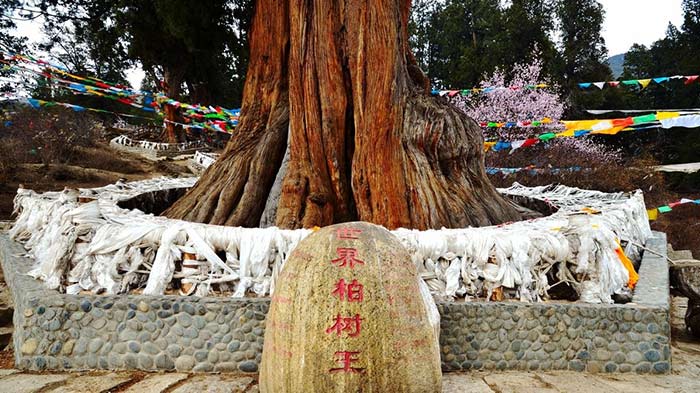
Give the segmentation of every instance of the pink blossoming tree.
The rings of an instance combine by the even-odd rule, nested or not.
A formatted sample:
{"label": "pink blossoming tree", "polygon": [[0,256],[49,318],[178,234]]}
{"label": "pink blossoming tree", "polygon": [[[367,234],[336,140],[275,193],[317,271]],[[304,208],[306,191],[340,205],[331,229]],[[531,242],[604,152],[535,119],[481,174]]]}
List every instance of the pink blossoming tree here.
{"label": "pink blossoming tree", "polygon": [[[485,138],[491,140],[513,141],[530,138],[546,132],[556,132],[564,129],[556,123],[562,118],[566,106],[558,92],[558,87],[542,76],[542,61],[535,55],[534,60],[528,64],[516,64],[509,74],[500,68],[482,81],[480,87],[485,89],[493,87],[498,87],[491,92],[458,97],[455,104],[471,117],[478,122],[510,122],[539,121],[546,118],[551,119],[553,123],[540,127],[526,127],[492,128],[484,129]],[[486,153],[486,165],[493,167],[515,166],[522,167],[532,165],[540,167],[589,166],[599,163],[611,163],[619,160],[619,153],[596,142],[589,137],[557,138],[545,144],[540,144],[535,147],[517,150],[511,154],[507,151]],[[547,88],[526,88],[545,83]]]}

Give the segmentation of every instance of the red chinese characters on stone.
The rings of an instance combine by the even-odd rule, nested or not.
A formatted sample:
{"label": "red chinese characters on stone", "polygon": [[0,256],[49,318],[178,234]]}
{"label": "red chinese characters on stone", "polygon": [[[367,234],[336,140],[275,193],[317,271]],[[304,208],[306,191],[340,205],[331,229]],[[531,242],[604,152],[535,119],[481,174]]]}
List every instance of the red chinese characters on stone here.
{"label": "red chinese characters on stone", "polygon": [[341,301],[356,302],[362,302],[364,298],[363,293],[363,285],[358,283],[357,279],[353,279],[349,284],[342,278],[336,283],[334,290],[332,291],[332,295],[338,296]]}
{"label": "red chinese characters on stone", "polygon": [[354,248],[350,248],[340,247],[336,249],[338,257],[330,262],[339,266],[337,267],[344,267],[349,266],[352,270],[356,264],[360,264],[364,265],[364,261],[357,259],[357,250]]}
{"label": "red chinese characters on stone", "polygon": [[359,351],[336,351],[335,354],[337,363],[341,363],[343,367],[335,368],[331,368],[329,371],[332,373],[338,372],[353,373],[361,373],[365,370],[363,368],[351,367],[353,362],[360,361],[357,357],[360,353]]}
{"label": "red chinese characters on stone", "polygon": [[356,314],[352,317],[342,317],[340,313],[336,315],[334,325],[325,330],[327,334],[336,333],[340,337],[344,331],[347,333],[348,337],[355,337],[359,335],[361,331],[361,323],[362,319],[359,314]]}
{"label": "red chinese characters on stone", "polygon": [[362,231],[358,229],[351,228],[345,227],[341,227],[336,230],[336,235],[338,239],[348,239],[352,240],[354,239],[358,239],[357,235],[361,233],[362,233]]}

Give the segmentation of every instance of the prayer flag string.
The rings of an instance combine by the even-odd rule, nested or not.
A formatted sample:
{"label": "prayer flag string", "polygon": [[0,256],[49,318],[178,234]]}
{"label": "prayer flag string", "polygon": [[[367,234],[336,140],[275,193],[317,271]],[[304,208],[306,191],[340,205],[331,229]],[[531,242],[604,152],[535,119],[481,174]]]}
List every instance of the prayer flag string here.
{"label": "prayer flag string", "polygon": [[592,120],[572,120],[559,122],[565,129],[559,132],[547,132],[535,137],[520,140],[510,141],[499,140],[495,141],[486,141],[484,145],[485,151],[496,151],[511,150],[511,153],[517,149],[532,146],[558,138],[575,137],[582,137],[588,135],[615,135],[622,131],[638,131],[653,128],[659,128],[668,129],[677,127],[692,128],[700,128],[700,115],[695,114],[687,115],[682,115],[678,112],[659,112],[654,114],[614,119]]}
{"label": "prayer flag string", "polygon": [[699,75],[690,75],[688,76],[676,75],[674,76],[668,76],[639,79],[635,79],[614,81],[592,82],[586,82],[578,83],[579,88],[586,90],[594,87],[600,90],[604,89],[606,87],[611,87],[616,88],[622,86],[640,87],[642,90],[649,86],[652,82],[656,84],[662,84],[676,80],[683,80],[685,85],[692,85],[699,77]]}
{"label": "prayer flag string", "polygon": [[658,213],[668,213],[672,211],[675,207],[686,204],[691,204],[700,205],[700,199],[695,199],[695,200],[687,198],[683,198],[675,202],[655,208],[647,210],[647,214],[650,221],[654,221],[658,219]]}

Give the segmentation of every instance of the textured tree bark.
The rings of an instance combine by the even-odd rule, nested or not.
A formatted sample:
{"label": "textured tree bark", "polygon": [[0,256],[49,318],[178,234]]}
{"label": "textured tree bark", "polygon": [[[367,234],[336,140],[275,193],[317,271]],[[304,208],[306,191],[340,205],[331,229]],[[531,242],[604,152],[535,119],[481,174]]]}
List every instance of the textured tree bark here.
{"label": "textured tree bark", "polygon": [[[164,105],[165,119],[169,121],[165,123],[165,135],[167,143],[175,143],[184,142],[185,138],[182,127],[173,123],[183,123],[182,118],[179,114],[178,108],[168,104]],[[184,67],[180,68],[173,68],[164,70],[164,92],[168,97],[175,98],[180,94],[182,81],[184,76]]]}
{"label": "textured tree bark", "polygon": [[[483,161],[483,139],[479,128],[471,119],[445,101],[430,97],[428,80],[417,66],[408,46],[408,19],[411,0],[334,0],[330,1],[290,0],[280,2],[260,0],[257,4],[251,36],[251,61],[244,97],[241,124],[221,159],[207,171],[197,185],[165,214],[171,217],[218,224],[256,226],[284,152],[287,114],[290,122],[290,158],[277,211],[277,225],[287,228],[321,226],[358,219],[382,225],[388,228],[407,227],[419,229],[493,224],[521,219],[515,205],[500,196],[487,179]],[[269,63],[277,64],[276,72],[269,72]],[[283,92],[285,100],[271,98]]]}
{"label": "textured tree bark", "polygon": [[257,227],[269,192],[285,152],[289,122],[288,75],[289,29],[288,7],[286,3],[273,0],[259,0],[256,6],[256,15],[251,26],[250,39],[251,53],[244,94],[240,124],[219,160],[203,174],[196,186],[164,213],[170,217],[192,221],[223,225]]}

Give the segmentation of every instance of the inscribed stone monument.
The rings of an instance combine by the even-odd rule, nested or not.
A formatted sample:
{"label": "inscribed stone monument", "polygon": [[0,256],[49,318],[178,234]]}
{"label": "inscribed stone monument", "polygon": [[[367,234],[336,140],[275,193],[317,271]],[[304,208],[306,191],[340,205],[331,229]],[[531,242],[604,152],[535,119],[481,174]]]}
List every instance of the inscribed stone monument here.
{"label": "inscribed stone monument", "polygon": [[302,241],[292,253],[278,278],[266,322],[265,340],[260,375],[260,388],[262,393],[308,392],[441,392],[441,381],[439,346],[429,320],[429,310],[421,296],[416,269],[408,253],[399,240],[384,228],[366,223],[344,223],[323,228]]}

